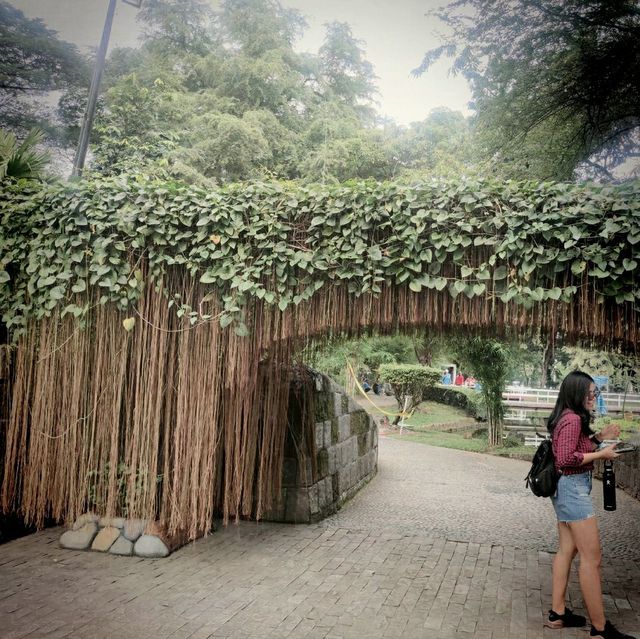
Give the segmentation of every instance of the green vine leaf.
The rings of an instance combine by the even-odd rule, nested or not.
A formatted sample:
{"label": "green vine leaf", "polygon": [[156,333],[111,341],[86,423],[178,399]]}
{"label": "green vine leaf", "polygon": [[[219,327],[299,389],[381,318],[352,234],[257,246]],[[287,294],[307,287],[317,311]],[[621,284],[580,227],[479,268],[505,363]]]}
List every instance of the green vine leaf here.
{"label": "green vine leaf", "polygon": [[[604,304],[638,303],[636,244],[640,241],[640,181],[605,187],[594,184],[500,184],[490,180],[452,180],[412,186],[366,182],[337,185],[249,184],[223,186],[211,193],[194,186],[159,183],[143,176],[62,183],[22,184],[3,182],[0,186],[0,313],[13,338],[32,319],[46,317],[56,308],[70,316],[78,312],[71,297],[77,294],[120,309],[131,308],[151,283],[166,282],[168,272],[181,272],[214,289],[218,300],[230,294],[235,301],[226,305],[220,323],[237,321],[248,300],[258,299],[282,309],[312,299],[322,288],[344,283],[354,297],[365,293],[380,294],[385,286],[405,286],[417,293],[427,289],[457,294],[495,296],[499,301],[530,305],[547,299],[570,302],[587,275],[596,282]],[[178,299],[171,308],[193,321],[199,318]]]}
{"label": "green vine leaf", "polygon": [[506,266],[503,265],[494,270],[493,275],[493,279],[497,281],[505,279],[507,277],[508,271]]}

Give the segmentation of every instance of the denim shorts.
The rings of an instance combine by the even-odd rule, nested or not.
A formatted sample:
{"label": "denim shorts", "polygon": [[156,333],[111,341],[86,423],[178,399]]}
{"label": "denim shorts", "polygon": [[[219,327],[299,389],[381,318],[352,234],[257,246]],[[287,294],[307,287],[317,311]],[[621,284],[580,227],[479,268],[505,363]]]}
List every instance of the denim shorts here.
{"label": "denim shorts", "polygon": [[563,522],[571,522],[580,521],[595,516],[591,497],[592,483],[592,474],[590,470],[582,473],[569,475],[561,475],[559,479],[556,493],[551,499],[558,521]]}

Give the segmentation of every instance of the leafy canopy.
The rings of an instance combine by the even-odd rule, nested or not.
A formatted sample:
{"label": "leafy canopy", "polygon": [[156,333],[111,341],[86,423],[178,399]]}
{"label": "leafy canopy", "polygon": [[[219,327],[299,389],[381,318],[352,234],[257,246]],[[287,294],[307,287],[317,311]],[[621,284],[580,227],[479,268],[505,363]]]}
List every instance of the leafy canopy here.
{"label": "leafy canopy", "polygon": [[[257,179],[297,179],[305,181],[341,182],[353,178],[389,179],[405,167],[427,166],[424,156],[416,161],[417,152],[401,159],[395,131],[377,128],[371,102],[375,93],[375,77],[360,42],[347,24],[334,22],[326,25],[326,37],[317,54],[298,54],[293,45],[306,24],[299,14],[274,0],[225,0],[217,12],[207,11],[200,1],[153,0],[145,5],[139,16],[148,29],[139,50],[114,50],[107,70],[105,100],[96,124],[95,169],[103,175],[126,174],[136,169],[162,177],[176,178],[206,186],[238,180]],[[451,147],[442,152],[440,157],[451,157]],[[425,156],[433,150],[421,147]],[[403,149],[412,145],[403,141]]]}
{"label": "leafy canopy", "polygon": [[464,74],[472,86],[475,107],[478,113],[477,124],[487,155],[495,154],[496,166],[507,165],[507,171],[518,177],[568,179],[582,161],[601,177],[612,177],[596,154],[614,155],[617,163],[638,152],[640,111],[637,88],[640,84],[640,57],[637,44],[640,39],[640,13],[637,0],[508,0],[457,0],[434,12],[452,28],[452,35],[444,44],[428,52],[416,72],[423,73],[442,55],[454,56],[453,70]]}
{"label": "leafy canopy", "polygon": [[[101,175],[150,174],[162,179],[177,179],[207,187],[236,180],[277,179],[332,183],[355,179],[424,179],[426,175],[453,175],[466,172],[472,161],[469,123],[461,115],[440,111],[420,124],[406,128],[381,121],[374,111],[375,75],[361,43],[347,23],[327,23],[326,38],[317,53],[300,53],[293,47],[306,25],[298,12],[282,6],[277,0],[225,0],[215,8],[205,0],[146,0],[136,14],[144,29],[140,48],[112,50],[105,70],[91,142],[93,160],[88,168]],[[87,99],[90,63],[38,21],[30,21],[0,0],[3,21],[7,59],[0,61],[0,72],[22,89],[0,89],[0,111],[8,128],[22,139],[34,122],[46,131],[46,144],[55,144],[53,167],[63,171],[66,152],[75,145]],[[17,99],[16,93],[49,97],[47,106]],[[51,106],[51,89],[62,91],[56,111]]]}
{"label": "leafy canopy", "polygon": [[53,115],[42,99],[50,91],[57,90],[64,91],[75,88],[88,86],[90,74],[88,62],[77,50],[75,46],[58,38],[56,32],[49,29],[38,19],[29,19],[18,9],[3,0],[0,1],[0,118],[3,127],[8,128],[20,138],[24,138],[29,130],[35,126],[47,129],[54,138],[58,136]]}

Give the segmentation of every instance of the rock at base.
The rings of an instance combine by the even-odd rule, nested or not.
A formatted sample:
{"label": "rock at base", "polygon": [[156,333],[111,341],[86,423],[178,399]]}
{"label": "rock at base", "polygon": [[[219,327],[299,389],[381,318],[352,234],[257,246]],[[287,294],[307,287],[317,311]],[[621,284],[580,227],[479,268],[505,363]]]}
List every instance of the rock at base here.
{"label": "rock at base", "polygon": [[121,517],[101,517],[99,521],[99,525],[102,529],[102,527],[114,527],[120,529],[124,528],[125,523],[125,519]]}
{"label": "rock at base", "polygon": [[74,523],[71,530],[75,531],[79,530],[88,523],[97,523],[99,519],[99,516],[93,513],[88,512],[79,516]]}
{"label": "rock at base", "polygon": [[119,536],[119,529],[108,526],[109,527],[102,528],[94,540],[92,546],[92,550],[103,552],[107,552]]}
{"label": "rock at base", "polygon": [[163,524],[158,521],[153,521],[148,523],[145,531],[145,535],[156,536],[163,542],[171,553],[188,542],[188,534],[186,529],[179,529],[171,534],[169,533],[167,525]]}
{"label": "rock at base", "polygon": [[144,534],[136,542],[134,548],[134,554],[147,558],[161,558],[169,555],[169,549],[161,539],[153,535],[148,535]]}
{"label": "rock at base", "polygon": [[97,522],[93,521],[83,525],[82,527],[77,530],[70,530],[63,533],[60,538],[59,543],[64,548],[78,550],[84,550],[89,549],[98,532],[98,527]]}
{"label": "rock at base", "polygon": [[117,555],[127,556],[131,556],[133,553],[133,549],[134,545],[133,542],[121,536],[113,543],[113,544],[109,549],[109,553]]}
{"label": "rock at base", "polygon": [[143,533],[149,521],[145,519],[132,519],[125,521],[123,534],[125,538],[133,542],[135,542]]}

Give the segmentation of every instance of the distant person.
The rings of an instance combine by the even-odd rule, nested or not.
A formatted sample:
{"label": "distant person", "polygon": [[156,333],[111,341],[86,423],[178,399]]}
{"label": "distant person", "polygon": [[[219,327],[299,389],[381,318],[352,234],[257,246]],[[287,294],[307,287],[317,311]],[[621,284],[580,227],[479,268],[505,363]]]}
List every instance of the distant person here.
{"label": "distant person", "polygon": [[465,382],[465,380],[464,375],[460,372],[456,375],[455,381],[455,385],[458,386],[463,386]]}
{"label": "distant person", "polygon": [[466,379],[465,384],[466,386],[470,388],[474,388],[476,384],[476,379],[472,376],[470,376]]}
{"label": "distant person", "polygon": [[452,379],[451,374],[449,370],[444,370],[443,375],[441,382],[445,385],[449,385],[452,383]]}
{"label": "distant person", "polygon": [[377,380],[373,382],[372,389],[375,395],[380,395],[381,391],[381,386]]}
{"label": "distant person", "polygon": [[572,562],[576,554],[580,554],[579,579],[583,599],[592,624],[589,637],[603,639],[635,639],[620,632],[606,619],[601,588],[601,542],[591,496],[592,474],[595,460],[612,460],[620,455],[614,451],[615,444],[599,448],[603,440],[616,438],[620,431],[619,426],[609,423],[598,434],[591,429],[591,415],[598,392],[596,385],[590,376],[580,371],[572,371],[562,382],[554,409],[548,420],[548,429],[551,434],[556,469],[560,474],[556,493],[551,499],[557,519],[559,547],[553,561],[552,576],[552,608],[544,625],[551,628],[582,627],[586,625],[585,617],[574,613],[564,604]]}
{"label": "distant person", "polygon": [[362,385],[364,391],[368,393],[371,389],[372,388],[367,378],[364,378]]}

